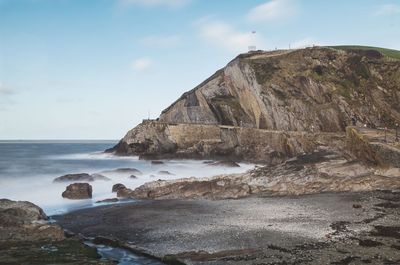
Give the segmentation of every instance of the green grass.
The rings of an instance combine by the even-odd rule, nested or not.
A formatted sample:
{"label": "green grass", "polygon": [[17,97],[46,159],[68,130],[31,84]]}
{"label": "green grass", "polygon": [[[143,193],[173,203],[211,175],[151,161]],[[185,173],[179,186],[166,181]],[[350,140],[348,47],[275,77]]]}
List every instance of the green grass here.
{"label": "green grass", "polygon": [[342,50],[375,50],[380,52],[384,55],[388,57],[396,59],[400,59],[400,52],[399,50],[389,49],[377,47],[364,46],[350,45],[345,45],[341,46],[328,46],[331,48]]}

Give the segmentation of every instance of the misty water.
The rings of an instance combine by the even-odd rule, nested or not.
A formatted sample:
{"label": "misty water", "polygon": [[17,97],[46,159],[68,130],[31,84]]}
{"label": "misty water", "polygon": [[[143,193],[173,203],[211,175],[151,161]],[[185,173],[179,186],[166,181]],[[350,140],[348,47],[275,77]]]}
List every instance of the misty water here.
{"label": "misty water", "polygon": [[[38,141],[28,142],[0,141],[0,198],[7,198],[13,200],[23,200],[30,201],[42,207],[48,215],[62,214],[80,208],[97,206],[96,201],[116,197],[116,194],[111,192],[113,184],[121,183],[132,189],[150,181],[161,179],[173,179],[187,177],[209,177],[213,175],[244,172],[254,167],[254,165],[241,163],[241,167],[233,168],[221,166],[211,166],[200,160],[168,160],[159,165],[152,165],[150,161],[140,160],[136,157],[119,157],[103,153],[105,149],[112,147],[117,141],[58,142]],[[61,194],[69,183],[53,183],[54,178],[71,173],[98,173],[110,178],[110,182],[99,180],[89,183],[93,186],[93,198],[86,200],[71,200],[62,198]],[[125,173],[105,172],[119,168],[135,168],[144,173],[135,179],[130,178],[131,173]],[[159,171],[168,171],[174,175],[164,175]]]}

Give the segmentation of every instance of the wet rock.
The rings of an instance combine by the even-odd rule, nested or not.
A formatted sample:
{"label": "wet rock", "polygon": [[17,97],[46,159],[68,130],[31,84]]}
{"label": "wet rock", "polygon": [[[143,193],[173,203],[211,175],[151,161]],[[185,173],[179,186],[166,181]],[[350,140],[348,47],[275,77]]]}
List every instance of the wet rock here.
{"label": "wet rock", "polygon": [[128,178],[133,179],[137,179],[137,176],[133,175],[132,175]]}
{"label": "wet rock", "polygon": [[53,180],[53,182],[67,182],[82,181],[86,181],[90,182],[95,180],[94,179],[90,174],[84,173],[77,173],[75,174],[69,174],[58,177]]}
{"label": "wet rock", "polygon": [[92,198],[92,187],[90,184],[86,183],[73,183],[75,184],[71,184],[65,188],[67,189],[62,193],[62,197],[65,198],[77,200],[82,199],[87,199]]}
{"label": "wet rock", "polygon": [[53,182],[73,182],[77,181],[84,182],[82,181],[88,182],[97,181],[95,180],[109,181],[110,179],[100,174],[92,174],[92,175],[85,173],[79,173],[75,174],[69,174],[58,177],[53,180]]}
{"label": "wet rock", "polygon": [[233,167],[239,167],[241,166],[237,163],[232,161],[217,161],[219,162],[209,163],[210,166],[218,166]]}
{"label": "wet rock", "polygon": [[173,176],[176,175],[168,171],[159,171],[158,174],[161,175],[169,175]]}
{"label": "wet rock", "polygon": [[162,161],[156,160],[151,161],[151,164],[154,165],[159,165],[166,164]]}
{"label": "wet rock", "polygon": [[356,209],[358,209],[362,208],[362,205],[360,204],[353,204],[353,206],[352,207]]}
{"label": "wet rock", "polygon": [[114,203],[119,201],[119,199],[117,198],[108,198],[110,199],[106,199],[95,202],[97,203]]}
{"label": "wet rock", "polygon": [[125,185],[124,185],[120,183],[116,184],[114,184],[112,188],[112,192],[116,192],[120,189],[126,188]]}

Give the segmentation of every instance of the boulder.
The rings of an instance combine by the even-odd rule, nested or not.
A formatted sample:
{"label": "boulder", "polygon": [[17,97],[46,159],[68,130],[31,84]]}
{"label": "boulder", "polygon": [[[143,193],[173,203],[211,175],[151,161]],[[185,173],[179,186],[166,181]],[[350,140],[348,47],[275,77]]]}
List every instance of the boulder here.
{"label": "boulder", "polygon": [[154,165],[159,165],[166,164],[162,161],[156,160],[151,161],[151,164]]}
{"label": "boulder", "polygon": [[6,199],[0,199],[0,244],[3,243],[20,242],[46,240],[57,241],[65,239],[63,229],[57,225],[48,223],[48,218],[41,208],[34,204],[26,201],[13,201]]}
{"label": "boulder", "polygon": [[53,182],[67,182],[82,181],[86,181],[91,182],[89,181],[94,181],[94,177],[89,174],[85,173],[78,173],[74,174],[68,174],[58,177],[53,180]]}
{"label": "boulder", "polygon": [[133,175],[132,174],[129,178],[133,179],[137,179],[137,176]]}
{"label": "boulder", "polygon": [[116,192],[120,189],[126,188],[125,185],[118,183],[119,184],[114,184],[112,188],[112,192]]}
{"label": "boulder", "polygon": [[97,180],[110,181],[111,179],[103,175],[96,173],[91,175],[94,181]]}
{"label": "boulder", "polygon": [[62,197],[70,199],[78,200],[79,199],[88,199],[92,198],[92,187],[90,184],[86,183],[73,183],[75,184],[71,184],[65,188],[67,189],[62,193]]}

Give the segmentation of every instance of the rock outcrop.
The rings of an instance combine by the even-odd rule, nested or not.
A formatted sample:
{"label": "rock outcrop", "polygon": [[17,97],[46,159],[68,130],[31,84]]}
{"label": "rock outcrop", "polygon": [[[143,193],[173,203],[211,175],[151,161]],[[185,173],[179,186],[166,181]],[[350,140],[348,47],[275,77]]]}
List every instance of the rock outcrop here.
{"label": "rock outcrop", "polygon": [[324,47],[315,47],[297,50],[266,52],[254,52],[240,55],[197,87],[183,95],[163,112],[156,121],[145,121],[127,133],[125,137],[110,151],[120,155],[138,155],[146,157],[170,155],[176,157],[226,158],[236,160],[246,160],[276,164],[302,153],[312,153],[318,145],[345,146],[343,138],[346,127],[354,122],[358,125],[366,125],[372,128],[383,126],[391,127],[400,122],[400,60],[390,59],[376,51],[340,50]]}
{"label": "rock outcrop", "polygon": [[62,197],[65,198],[77,200],[82,199],[88,199],[92,198],[92,187],[90,184],[86,183],[74,183],[67,186],[65,191],[62,193]]}
{"label": "rock outcrop", "polygon": [[65,236],[64,230],[58,225],[51,222],[41,208],[32,203],[25,201],[13,201],[6,199],[0,199],[0,264],[69,264],[74,265],[83,264],[110,265],[114,262],[103,261],[95,249],[87,246],[77,237]]}
{"label": "rock outcrop", "polygon": [[65,239],[64,232],[59,226],[48,222],[48,218],[41,208],[27,201],[13,201],[6,199],[0,199],[0,244],[23,241],[40,241],[44,240],[53,241],[59,241]]}
{"label": "rock outcrop", "polygon": [[387,125],[393,125],[400,120],[400,61],[389,60],[378,52],[369,53],[364,51],[351,50],[345,51],[321,47],[277,52],[261,52],[242,54],[229,63],[226,67],[218,71],[210,78],[192,90],[184,94],[174,103],[162,112],[159,121],[169,123],[191,123],[227,125],[274,130],[307,131],[311,128],[317,131],[334,132],[343,131],[353,118],[372,127]]}
{"label": "rock outcrop", "polygon": [[147,183],[131,191],[126,190],[125,197],[144,199],[167,199],[190,198],[222,199],[237,198],[248,196],[252,194],[285,195],[292,195],[309,194],[325,192],[362,191],[368,191],[380,189],[385,189],[389,190],[400,189],[400,168],[387,169],[368,166],[361,161],[350,160],[341,153],[323,148],[314,153],[301,155],[275,166],[259,167],[247,173],[216,176],[212,178],[189,178],[174,180],[160,180]]}

